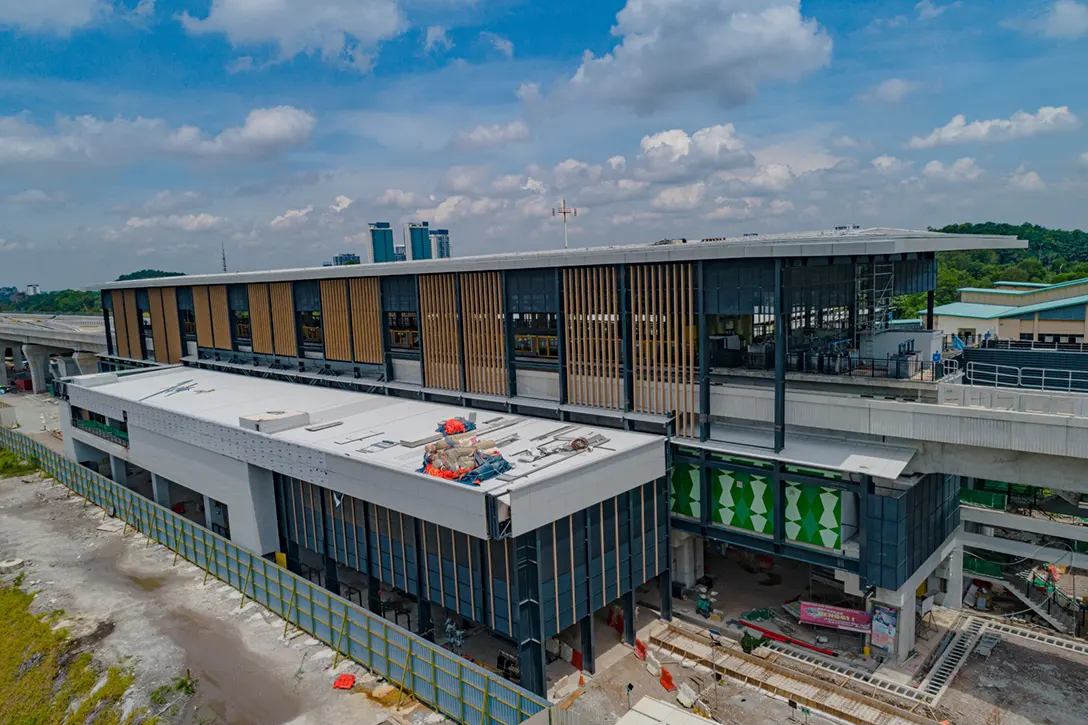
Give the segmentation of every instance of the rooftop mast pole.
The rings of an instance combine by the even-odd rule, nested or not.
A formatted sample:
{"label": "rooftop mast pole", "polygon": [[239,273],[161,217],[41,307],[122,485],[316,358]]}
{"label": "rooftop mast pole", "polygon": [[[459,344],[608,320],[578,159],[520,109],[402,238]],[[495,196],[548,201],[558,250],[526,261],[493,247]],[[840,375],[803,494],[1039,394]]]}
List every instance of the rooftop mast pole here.
{"label": "rooftop mast pole", "polygon": [[577,209],[568,207],[564,198],[561,202],[561,206],[557,208],[553,208],[552,212],[553,216],[561,215],[563,220],[564,236],[564,250],[569,248],[568,238],[567,221],[568,215],[572,215],[577,216]]}

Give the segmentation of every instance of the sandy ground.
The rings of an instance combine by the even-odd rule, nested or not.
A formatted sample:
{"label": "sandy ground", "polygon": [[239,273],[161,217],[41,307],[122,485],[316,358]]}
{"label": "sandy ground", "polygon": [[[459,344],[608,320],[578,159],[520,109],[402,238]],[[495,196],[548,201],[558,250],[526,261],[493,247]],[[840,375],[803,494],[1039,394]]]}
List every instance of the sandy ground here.
{"label": "sandy ground", "polygon": [[[1014,636],[1002,635],[1002,639],[988,659],[973,654],[953,681],[952,685],[940,701],[940,709],[957,725],[1084,725],[1088,720],[1085,708],[1088,701],[1088,658]],[[995,722],[991,717],[995,707],[1000,707],[1000,719]]]}
{"label": "sandy ground", "polygon": [[[295,629],[284,640],[284,622],[254,602],[241,605],[241,594],[215,579],[203,586],[204,572],[182,560],[173,566],[174,553],[130,530],[124,537],[118,520],[103,520],[103,512],[47,480],[0,480],[0,559],[24,558],[27,587],[40,591],[35,606],[43,610],[62,609],[74,635],[95,631],[108,632],[94,652],[101,665],[125,664],[134,667],[135,682],[125,706],[162,710],[166,722],[181,725],[299,725],[337,722],[376,725],[395,715],[363,693],[344,693],[331,689],[336,673],[347,670],[362,678],[365,672],[351,662],[332,671],[333,651]],[[150,693],[189,671],[198,681],[196,695],[150,708]],[[412,721],[441,722],[441,717],[421,708],[400,714]]]}

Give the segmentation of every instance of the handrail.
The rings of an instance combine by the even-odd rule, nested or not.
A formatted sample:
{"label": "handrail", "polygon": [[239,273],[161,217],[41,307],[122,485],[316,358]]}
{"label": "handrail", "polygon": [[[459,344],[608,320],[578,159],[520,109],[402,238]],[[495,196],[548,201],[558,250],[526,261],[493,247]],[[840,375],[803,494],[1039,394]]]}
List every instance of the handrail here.
{"label": "handrail", "polygon": [[970,361],[966,367],[966,380],[968,384],[992,387],[1021,388],[1060,392],[1088,392],[1088,371],[1069,370],[1029,367],[1020,367],[974,361]]}

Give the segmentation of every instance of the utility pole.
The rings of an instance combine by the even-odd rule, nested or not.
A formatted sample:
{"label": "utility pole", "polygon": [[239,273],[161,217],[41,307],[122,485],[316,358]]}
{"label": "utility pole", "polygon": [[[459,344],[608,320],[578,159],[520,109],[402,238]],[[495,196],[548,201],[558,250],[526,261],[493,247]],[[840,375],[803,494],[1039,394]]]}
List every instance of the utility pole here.
{"label": "utility pole", "polygon": [[568,207],[564,198],[561,202],[561,206],[552,210],[553,217],[557,215],[561,215],[563,220],[564,234],[564,249],[569,249],[567,225],[567,219],[568,215],[572,215],[577,216],[577,209]]}
{"label": "utility pole", "polygon": [[222,268],[222,272],[226,273],[228,271],[227,267],[227,263],[225,251],[225,242],[221,242],[221,252]]}

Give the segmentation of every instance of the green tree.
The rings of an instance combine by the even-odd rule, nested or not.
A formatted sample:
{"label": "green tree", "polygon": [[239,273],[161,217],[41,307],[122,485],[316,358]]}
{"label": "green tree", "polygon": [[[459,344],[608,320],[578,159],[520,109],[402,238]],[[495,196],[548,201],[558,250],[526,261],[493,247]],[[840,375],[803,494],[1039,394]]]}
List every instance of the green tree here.
{"label": "green tree", "polygon": [[119,276],[116,281],[128,281],[157,278],[181,276],[184,276],[184,273],[167,271],[152,269],[144,269]]}

